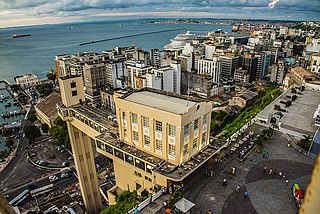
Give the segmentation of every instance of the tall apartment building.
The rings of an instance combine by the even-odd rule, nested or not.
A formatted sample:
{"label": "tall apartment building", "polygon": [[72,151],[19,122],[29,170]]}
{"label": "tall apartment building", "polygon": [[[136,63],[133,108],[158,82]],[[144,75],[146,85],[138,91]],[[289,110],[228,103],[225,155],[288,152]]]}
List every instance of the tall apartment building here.
{"label": "tall apartment building", "polygon": [[107,77],[106,66],[103,62],[99,64],[85,64],[83,68],[84,78],[85,93],[86,97],[90,102],[97,103],[100,99],[100,92],[102,89],[106,89],[108,81],[107,82]]}
{"label": "tall apartment building", "polygon": [[239,68],[240,69],[236,69],[234,75],[234,80],[241,83],[249,83],[250,81],[250,73],[246,70]]}
{"label": "tall apartment building", "polygon": [[234,70],[241,67],[242,58],[241,56],[237,56],[230,54],[228,55],[220,56],[220,67],[221,65],[220,72],[221,78],[225,79],[226,80],[234,77]]}
{"label": "tall apartment building", "polygon": [[126,61],[126,66],[128,73],[128,86],[133,87],[131,88],[136,88],[135,84],[136,82],[136,77],[142,76],[151,71],[152,70],[152,66],[146,64],[145,62],[141,61],[136,61],[132,60],[130,61]]}
{"label": "tall apartment building", "polygon": [[145,87],[147,87],[161,90],[169,92],[181,94],[181,68],[180,61],[175,61],[168,66],[159,68],[155,68],[153,69],[145,75],[145,81],[146,79]]}
{"label": "tall apartment building", "polygon": [[250,82],[257,80],[257,75],[256,77],[257,71],[258,61],[258,57],[254,56],[250,54],[246,54],[243,58],[242,61],[242,69],[247,70],[250,75]]}
{"label": "tall apartment building", "polygon": [[213,148],[209,143],[210,123],[212,104],[208,101],[161,91],[157,90],[145,89],[136,92],[126,93],[115,93],[114,99],[118,124],[118,129],[115,128],[113,122],[108,119],[108,112],[83,104],[79,100],[84,99],[83,92],[73,97],[71,91],[76,90],[81,91],[84,87],[78,87],[82,80],[78,77],[75,89],[71,89],[72,78],[60,78],[59,80],[63,102],[57,105],[59,115],[66,121],[83,199],[86,209],[90,213],[98,213],[101,209],[101,200],[91,144],[95,141],[96,151],[112,159],[116,181],[116,185],[107,193],[110,204],[114,203],[115,189],[127,190],[131,191],[136,190],[140,194],[145,191],[152,191],[160,187],[166,187],[183,182],[198,168],[219,151]]}
{"label": "tall apartment building", "polygon": [[215,57],[213,57],[212,60],[204,59],[198,60],[197,67],[197,73],[202,74],[207,74],[211,76],[212,78],[212,82],[215,83],[219,83],[220,79],[220,71],[221,67],[220,66],[220,62],[219,58]]}
{"label": "tall apartment building", "polygon": [[157,68],[166,66],[170,65],[170,63],[174,60],[174,56],[175,56],[173,51],[168,51],[156,49],[151,49],[150,52],[150,65]]}

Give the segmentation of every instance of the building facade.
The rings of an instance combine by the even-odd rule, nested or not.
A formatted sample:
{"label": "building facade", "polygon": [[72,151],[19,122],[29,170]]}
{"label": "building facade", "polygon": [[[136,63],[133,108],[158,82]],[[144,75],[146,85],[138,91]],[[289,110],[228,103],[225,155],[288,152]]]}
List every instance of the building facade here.
{"label": "building facade", "polygon": [[25,74],[27,75],[19,76],[15,77],[15,80],[16,84],[21,86],[22,87],[27,87],[35,85],[39,83],[39,81],[36,75],[34,74]]}
{"label": "building facade", "polygon": [[198,74],[207,74],[211,76],[212,78],[212,82],[215,83],[219,83],[220,79],[220,62],[219,58],[215,57],[213,57],[212,60],[204,59],[198,60],[197,69]]}

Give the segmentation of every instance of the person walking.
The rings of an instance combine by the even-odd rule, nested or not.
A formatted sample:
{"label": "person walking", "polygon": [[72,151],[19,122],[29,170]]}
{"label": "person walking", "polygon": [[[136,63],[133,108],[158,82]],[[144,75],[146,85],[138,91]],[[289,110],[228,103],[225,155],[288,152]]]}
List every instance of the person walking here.
{"label": "person walking", "polygon": [[225,177],[223,180],[223,184],[221,185],[226,186],[227,186],[227,179]]}
{"label": "person walking", "polygon": [[272,168],[270,168],[269,173],[270,176],[272,173]]}
{"label": "person walking", "polygon": [[280,180],[282,177],[282,173],[283,172],[279,171],[279,176]]}
{"label": "person walking", "polygon": [[278,170],[274,169],[273,174],[275,177],[277,175],[277,171]]}
{"label": "person walking", "polygon": [[244,195],[245,200],[248,196],[249,195],[247,191],[246,192],[245,190]]}
{"label": "person walking", "polygon": [[240,185],[237,185],[236,188],[236,192],[239,192],[240,190]]}
{"label": "person walking", "polygon": [[267,170],[267,166],[265,165],[263,169],[263,174],[265,174]]}

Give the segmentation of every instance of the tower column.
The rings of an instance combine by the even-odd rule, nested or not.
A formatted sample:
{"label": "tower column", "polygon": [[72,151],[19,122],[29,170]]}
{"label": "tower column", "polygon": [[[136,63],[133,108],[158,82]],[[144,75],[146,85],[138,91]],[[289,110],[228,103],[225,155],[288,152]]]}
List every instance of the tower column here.
{"label": "tower column", "polygon": [[72,121],[67,121],[67,125],[69,134],[70,141],[73,153],[75,166],[77,171],[80,187],[86,210],[89,213],[99,213],[102,209],[102,203],[96,171],[92,146],[90,137],[72,125]]}

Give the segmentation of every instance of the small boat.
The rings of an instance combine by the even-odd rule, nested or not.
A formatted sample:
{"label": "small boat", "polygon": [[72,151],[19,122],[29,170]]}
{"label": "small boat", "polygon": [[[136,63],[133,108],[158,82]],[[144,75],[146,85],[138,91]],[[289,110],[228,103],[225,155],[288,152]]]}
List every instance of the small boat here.
{"label": "small boat", "polygon": [[3,102],[3,99],[0,99],[0,102]]}
{"label": "small boat", "polygon": [[5,108],[11,107],[11,103],[10,102],[6,104],[5,103]]}
{"label": "small boat", "polygon": [[14,103],[13,101],[13,106],[15,106],[19,105],[19,102],[15,101]]}
{"label": "small boat", "polygon": [[69,29],[73,29],[75,27],[70,26],[72,27],[67,28]]}
{"label": "small boat", "polygon": [[13,33],[12,38],[16,38],[25,37],[31,36],[31,34],[22,34],[20,35],[14,34]]}
{"label": "small boat", "polygon": [[119,25],[119,27],[122,27],[122,25]]}

